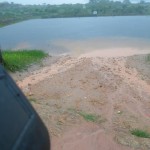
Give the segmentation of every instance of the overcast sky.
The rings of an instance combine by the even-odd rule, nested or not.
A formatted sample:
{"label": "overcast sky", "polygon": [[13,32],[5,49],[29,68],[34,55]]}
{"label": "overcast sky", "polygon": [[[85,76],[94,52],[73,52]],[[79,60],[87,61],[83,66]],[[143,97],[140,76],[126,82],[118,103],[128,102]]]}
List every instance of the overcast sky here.
{"label": "overcast sky", "polygon": [[[5,2],[3,1],[7,2],[5,1],[10,2],[12,2],[20,4],[44,4],[42,3],[51,4],[57,4],[70,3],[74,3],[72,4],[79,3],[86,3],[90,0],[0,0],[0,2]],[[141,0],[130,0],[130,1],[134,2],[138,2]],[[150,3],[150,0],[146,0],[144,1],[149,1]],[[123,0],[119,0],[121,1]]]}

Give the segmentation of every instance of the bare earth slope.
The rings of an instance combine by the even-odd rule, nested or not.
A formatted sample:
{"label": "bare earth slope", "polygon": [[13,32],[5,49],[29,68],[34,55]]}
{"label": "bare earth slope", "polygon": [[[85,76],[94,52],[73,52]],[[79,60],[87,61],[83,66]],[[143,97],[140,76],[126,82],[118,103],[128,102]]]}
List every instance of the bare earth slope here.
{"label": "bare earth slope", "polygon": [[[105,58],[97,57],[93,57],[85,58],[87,57],[73,58],[69,56],[64,56],[59,59],[50,65],[47,64],[35,71],[31,71],[29,76],[24,77],[22,80],[17,81],[18,84],[30,101],[45,123],[50,133],[52,141],[52,150],[127,150],[131,150],[135,149],[146,150],[150,150],[150,139],[136,137],[130,133],[131,130],[136,128],[146,130],[150,132],[150,85],[146,81],[142,79],[140,74],[135,67],[129,65],[128,57]],[[96,119],[87,119],[91,113]]]}

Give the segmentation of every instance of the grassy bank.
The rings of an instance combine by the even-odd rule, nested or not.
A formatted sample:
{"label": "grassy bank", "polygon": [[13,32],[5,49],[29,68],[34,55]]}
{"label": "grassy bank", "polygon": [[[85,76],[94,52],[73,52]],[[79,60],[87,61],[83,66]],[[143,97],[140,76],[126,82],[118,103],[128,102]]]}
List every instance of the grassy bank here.
{"label": "grassy bank", "polygon": [[42,51],[38,50],[20,50],[18,51],[4,51],[2,52],[4,63],[4,67],[8,70],[12,72],[19,71],[26,69],[27,69],[28,66],[34,63],[40,62],[41,60],[42,59],[46,57],[48,55]]}

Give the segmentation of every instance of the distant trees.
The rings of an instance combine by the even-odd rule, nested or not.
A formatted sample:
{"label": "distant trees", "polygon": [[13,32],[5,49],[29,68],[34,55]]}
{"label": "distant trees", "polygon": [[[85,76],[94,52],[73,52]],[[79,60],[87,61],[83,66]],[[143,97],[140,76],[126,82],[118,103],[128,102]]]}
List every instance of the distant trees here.
{"label": "distant trees", "polygon": [[89,0],[89,3],[85,4],[72,4],[52,5],[47,4],[49,5],[44,4],[42,5],[19,5],[21,4],[10,3],[6,2],[0,3],[0,26],[1,26],[5,25],[24,20],[28,19],[39,18],[46,18],[67,17],[76,17],[97,16],[108,16],[137,15],[150,15],[150,3],[146,2],[142,0],[138,3],[131,3],[130,0],[125,0],[122,2],[118,1],[102,0]]}
{"label": "distant trees", "polygon": [[90,5],[91,4],[100,3],[107,2],[111,2],[108,0],[89,0]]}
{"label": "distant trees", "polygon": [[130,0],[123,0],[123,4],[129,4],[127,5],[131,4]]}
{"label": "distant trees", "polygon": [[91,4],[98,3],[102,0],[89,0],[90,5]]}

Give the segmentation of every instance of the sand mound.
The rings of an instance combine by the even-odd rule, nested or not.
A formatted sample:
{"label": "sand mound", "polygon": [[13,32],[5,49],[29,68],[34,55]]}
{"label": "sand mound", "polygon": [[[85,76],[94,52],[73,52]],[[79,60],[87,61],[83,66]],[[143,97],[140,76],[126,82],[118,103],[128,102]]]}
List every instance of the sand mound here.
{"label": "sand mound", "polygon": [[35,71],[31,71],[32,73],[21,80],[17,82],[31,102],[36,110],[40,115],[48,128],[52,138],[52,150],[81,150],[85,149],[90,150],[124,150],[135,149],[150,150],[150,139],[140,138],[131,135],[130,130],[137,128],[146,130],[150,132],[150,86],[142,77],[138,70],[132,66],[129,65],[129,59],[126,57],[114,57],[116,58],[109,57],[105,58],[97,57],[88,57],[73,58],[69,56],[64,56],[49,65],[46,65]]}

